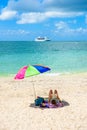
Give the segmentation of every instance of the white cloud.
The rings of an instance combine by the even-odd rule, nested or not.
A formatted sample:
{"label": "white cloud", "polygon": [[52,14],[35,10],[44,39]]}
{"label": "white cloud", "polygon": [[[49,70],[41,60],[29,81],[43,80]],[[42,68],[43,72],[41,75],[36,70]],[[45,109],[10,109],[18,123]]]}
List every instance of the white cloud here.
{"label": "white cloud", "polygon": [[76,12],[83,12],[87,11],[87,1],[85,0],[44,0],[43,3],[46,9],[47,10],[51,10],[49,11],[54,10],[58,11],[57,10],[59,11],[63,11],[68,13],[69,12],[73,12],[73,10]]}
{"label": "white cloud", "polygon": [[24,12],[35,12],[43,10],[42,9],[41,3],[37,0],[16,0],[18,1],[13,0],[9,0],[8,3],[7,8],[6,6],[7,9],[16,10],[23,13]]}
{"label": "white cloud", "polygon": [[[25,0],[27,1],[23,0],[16,0],[18,1],[13,0],[9,0],[7,6],[3,9],[2,10],[0,16],[0,20],[6,20],[11,19],[15,17],[17,17],[18,21],[15,23],[19,24],[34,23],[42,22],[47,19],[52,18],[56,18],[56,17],[60,18],[67,17],[72,17],[79,16],[84,14],[84,11],[80,9],[81,10],[79,11],[74,10],[74,7],[72,11],[71,6],[72,8],[72,4],[70,3],[76,3],[76,6],[78,2],[79,3],[79,1],[79,0],[77,0],[77,2],[74,0],[70,0],[72,1],[67,0],[67,2],[63,0],[43,0],[41,3],[40,0]],[[67,9],[71,9],[70,11],[66,12],[68,11],[66,10],[64,5],[67,5],[65,6],[69,8]],[[81,6],[81,0],[80,1],[80,3],[79,5],[78,3],[79,9]],[[85,2],[82,2],[84,6],[85,6]],[[74,4],[73,6],[75,6]]]}
{"label": "white cloud", "polygon": [[68,23],[72,24],[76,24],[77,22],[77,20],[75,19],[73,20],[69,20]]}
{"label": "white cloud", "polygon": [[6,20],[11,19],[17,16],[17,11],[9,10],[2,10],[2,11],[0,15],[0,20]]}
{"label": "white cloud", "polygon": [[45,17],[43,13],[23,13],[20,18],[21,19],[16,22],[19,24],[31,23],[35,23],[40,22],[46,19],[46,15]]}
{"label": "white cloud", "polygon": [[56,29],[55,32],[56,33],[65,34],[63,35],[67,34],[66,35],[68,34],[69,35],[82,34],[86,34],[87,32],[87,28],[83,28],[81,27],[74,29],[69,27],[69,25],[65,22],[61,21],[55,24]]}
{"label": "white cloud", "polygon": [[86,4],[87,6],[87,1],[85,0],[66,0],[68,1],[62,0],[8,0],[8,3],[7,8],[11,10],[16,10],[22,12],[23,12],[23,13],[28,11],[29,12],[37,12],[41,11],[39,12],[50,11],[61,11],[66,12],[67,10],[67,14],[69,12],[73,12],[73,10],[76,12],[82,12],[87,11],[87,7]]}
{"label": "white cloud", "polygon": [[67,23],[66,23],[62,21],[59,22],[54,25],[57,27],[57,30],[64,30],[69,28]]}
{"label": "white cloud", "polygon": [[47,11],[49,12],[45,12],[45,15],[50,18],[51,16],[51,18],[60,17],[60,18],[67,17],[73,17],[83,15],[83,13],[81,12],[77,13],[73,12],[67,12],[69,13],[65,12],[55,11]]}
{"label": "white cloud", "polygon": [[77,28],[76,31],[74,28],[75,32],[81,33],[85,33],[83,34],[87,33],[87,28],[85,28],[79,27],[81,28]]}
{"label": "white cloud", "polygon": [[49,12],[36,12],[38,13],[33,12],[29,13],[25,13],[21,14],[20,19],[16,22],[19,24],[33,23],[43,22],[45,20],[49,18],[53,18],[57,17],[61,18],[60,17],[64,18],[62,17],[71,17],[72,15],[72,17],[81,15],[84,13],[76,13],[78,14],[74,13],[67,13],[69,14],[62,12],[58,12],[53,11]]}
{"label": "white cloud", "polygon": [[26,35],[30,33],[31,32],[21,29],[16,30],[12,30],[8,29],[10,30],[0,30],[0,34],[5,35]]}

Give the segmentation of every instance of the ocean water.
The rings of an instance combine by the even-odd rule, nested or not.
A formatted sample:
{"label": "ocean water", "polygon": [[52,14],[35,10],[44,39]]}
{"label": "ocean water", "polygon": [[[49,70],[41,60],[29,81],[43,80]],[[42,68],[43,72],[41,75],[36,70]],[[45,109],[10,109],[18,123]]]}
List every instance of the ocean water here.
{"label": "ocean water", "polygon": [[20,68],[26,65],[33,64],[41,64],[50,67],[51,69],[50,73],[74,73],[83,72],[87,72],[87,42],[52,42],[54,41],[48,42],[43,42],[25,41],[4,41],[2,42],[0,42],[0,75],[12,74],[16,74]]}

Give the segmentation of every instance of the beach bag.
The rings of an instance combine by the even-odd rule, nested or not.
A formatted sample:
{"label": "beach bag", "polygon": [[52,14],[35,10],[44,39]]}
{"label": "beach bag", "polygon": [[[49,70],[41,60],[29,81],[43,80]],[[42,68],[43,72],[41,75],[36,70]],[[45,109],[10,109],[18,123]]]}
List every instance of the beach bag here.
{"label": "beach bag", "polygon": [[40,97],[39,96],[36,100],[35,98],[35,106],[39,106],[44,102],[44,98]]}

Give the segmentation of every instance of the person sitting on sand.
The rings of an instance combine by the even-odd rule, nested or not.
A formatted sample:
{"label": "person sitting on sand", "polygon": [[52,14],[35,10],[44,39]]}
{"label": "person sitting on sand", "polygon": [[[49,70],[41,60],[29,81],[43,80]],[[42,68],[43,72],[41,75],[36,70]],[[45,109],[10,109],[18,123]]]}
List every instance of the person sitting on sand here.
{"label": "person sitting on sand", "polygon": [[49,93],[49,101],[48,99],[49,103],[55,104],[54,105],[56,105],[56,103],[60,102],[61,104],[61,101],[58,95],[58,94],[57,90],[54,90],[54,94],[52,90],[50,90]]}

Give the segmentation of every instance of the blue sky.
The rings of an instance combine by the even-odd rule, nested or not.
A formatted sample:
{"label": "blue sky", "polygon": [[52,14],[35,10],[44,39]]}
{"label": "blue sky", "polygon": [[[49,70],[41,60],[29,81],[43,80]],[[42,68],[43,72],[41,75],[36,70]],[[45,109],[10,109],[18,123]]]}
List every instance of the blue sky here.
{"label": "blue sky", "polygon": [[26,41],[33,40],[36,38],[34,37],[42,36],[46,36],[50,38],[51,40],[60,41],[87,41],[87,0],[0,0],[0,41],[5,40],[17,41],[17,40],[21,41],[22,40]]}

